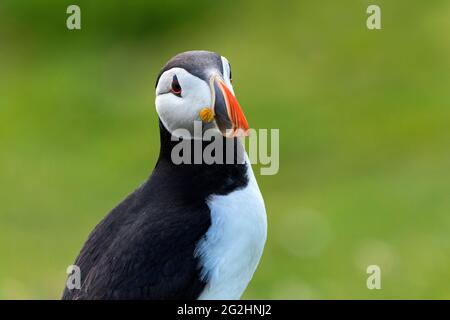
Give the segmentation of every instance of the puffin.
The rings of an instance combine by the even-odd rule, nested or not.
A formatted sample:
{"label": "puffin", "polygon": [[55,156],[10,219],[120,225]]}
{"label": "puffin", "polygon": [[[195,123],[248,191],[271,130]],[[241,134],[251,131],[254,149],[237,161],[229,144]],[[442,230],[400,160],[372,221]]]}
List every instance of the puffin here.
{"label": "puffin", "polygon": [[[254,274],[263,252],[267,234],[267,221],[264,201],[241,139],[250,133],[248,122],[234,94],[230,64],[226,58],[214,52],[206,51],[188,51],[176,55],[166,63],[157,76],[155,105],[159,121],[160,141],[159,157],[149,178],[100,221],[90,234],[74,263],[80,270],[80,287],[70,289],[66,286],[62,296],[62,300],[180,300],[231,300],[240,299]],[[212,153],[215,161],[194,161],[197,156],[209,148],[213,142],[216,147]],[[201,134],[195,134],[197,123],[202,124]],[[187,148],[179,151],[179,143],[192,148],[192,152]],[[183,162],[176,160],[177,154],[182,156]]]}

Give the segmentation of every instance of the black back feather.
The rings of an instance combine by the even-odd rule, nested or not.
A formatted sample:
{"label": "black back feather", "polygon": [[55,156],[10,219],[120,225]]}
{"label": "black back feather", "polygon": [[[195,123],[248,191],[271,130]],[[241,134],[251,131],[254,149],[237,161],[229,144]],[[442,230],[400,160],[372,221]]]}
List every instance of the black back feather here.
{"label": "black back feather", "polygon": [[[171,160],[171,150],[177,142],[171,140],[171,136],[160,121],[161,150],[155,169],[148,180],[108,214],[95,228],[90,234],[75,263],[81,270],[82,289],[64,290],[62,299],[196,299],[203,290],[206,284],[200,277],[200,264],[194,253],[198,241],[204,236],[211,224],[210,210],[206,203],[207,198],[214,194],[227,194],[247,185],[246,164],[188,164],[174,165]],[[224,157],[228,154],[224,137]],[[236,139],[234,139],[234,153],[236,158]],[[208,144],[204,142],[203,148]]]}

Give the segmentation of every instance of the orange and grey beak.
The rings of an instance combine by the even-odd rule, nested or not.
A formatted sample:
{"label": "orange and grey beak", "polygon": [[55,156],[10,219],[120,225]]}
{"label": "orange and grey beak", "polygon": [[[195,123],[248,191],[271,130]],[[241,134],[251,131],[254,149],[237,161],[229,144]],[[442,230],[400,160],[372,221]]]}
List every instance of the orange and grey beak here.
{"label": "orange and grey beak", "polygon": [[248,136],[249,132],[249,126],[241,107],[233,93],[220,76],[214,75],[211,79],[210,83],[213,99],[213,106],[216,125],[223,135],[227,137]]}

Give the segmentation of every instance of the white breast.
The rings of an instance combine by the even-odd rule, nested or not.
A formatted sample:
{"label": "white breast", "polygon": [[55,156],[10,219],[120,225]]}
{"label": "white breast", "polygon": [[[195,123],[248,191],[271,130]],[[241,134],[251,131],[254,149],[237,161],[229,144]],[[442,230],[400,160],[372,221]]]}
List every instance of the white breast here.
{"label": "white breast", "polygon": [[208,201],[208,205],[211,211],[211,226],[204,237],[197,246],[196,253],[200,260],[202,268],[202,278],[208,283],[198,299],[202,300],[225,299],[239,299],[250,281],[261,257],[266,239],[267,229],[267,223],[264,202],[249,162],[247,160],[249,182],[246,187],[223,196],[213,195]]}

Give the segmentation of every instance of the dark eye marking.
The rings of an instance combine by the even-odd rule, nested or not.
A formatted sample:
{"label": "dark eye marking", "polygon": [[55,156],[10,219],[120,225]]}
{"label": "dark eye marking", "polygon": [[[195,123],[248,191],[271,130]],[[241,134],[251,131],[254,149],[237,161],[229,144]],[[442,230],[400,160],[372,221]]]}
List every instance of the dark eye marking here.
{"label": "dark eye marking", "polygon": [[229,73],[230,83],[233,83],[232,75],[231,68],[231,64],[229,64]]}
{"label": "dark eye marking", "polygon": [[174,75],[172,81],[171,88],[171,92],[177,96],[181,97],[182,88],[181,87],[179,83],[178,79],[176,75]]}

